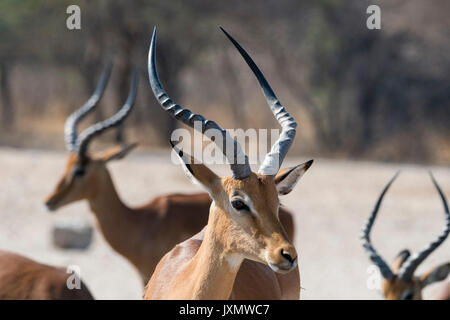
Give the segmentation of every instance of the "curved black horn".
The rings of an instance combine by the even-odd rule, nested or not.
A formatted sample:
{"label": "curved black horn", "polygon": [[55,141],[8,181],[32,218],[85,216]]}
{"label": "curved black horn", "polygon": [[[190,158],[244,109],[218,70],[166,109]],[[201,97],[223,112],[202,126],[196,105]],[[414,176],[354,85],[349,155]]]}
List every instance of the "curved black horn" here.
{"label": "curved black horn", "polygon": [[94,137],[99,135],[104,132],[108,129],[120,125],[126,118],[130,113],[134,105],[135,100],[137,92],[138,84],[138,73],[135,68],[133,71],[129,95],[128,96],[125,103],[119,111],[108,119],[104,120],[93,125],[84,130],[80,135],[77,141],[77,148],[78,154],[82,157],[84,157],[89,143]]}
{"label": "curved black horn", "polygon": [[204,134],[210,138],[218,138],[213,134],[219,133],[222,138],[220,143],[215,139],[214,141],[217,146],[227,158],[230,164],[234,179],[243,179],[249,176],[251,171],[247,155],[242,151],[241,147],[237,141],[231,137],[229,133],[221,128],[216,122],[209,120],[198,114],[193,114],[190,110],[182,108],[180,105],[174,103],[169,97],[160,82],[156,67],[156,55],[155,51],[156,41],[156,28],[155,26],[150,46],[148,60],[148,67],[149,79],[152,90],[156,98],[164,110],[168,112],[172,117],[197,130]]}
{"label": "curved black horn", "polygon": [[265,158],[259,169],[259,173],[267,175],[276,175],[295,137],[297,124],[292,116],[289,114],[276,96],[269,84],[260,70],[248,54],[233,37],[231,37],[221,26],[220,28],[237,49],[253,72],[259,83],[263,91],[264,95],[271,110],[282,128],[282,131],[278,140],[275,142],[270,151],[265,157]]}
{"label": "curved black horn", "polygon": [[445,215],[445,223],[444,228],[441,234],[427,246],[422,250],[418,253],[411,256],[403,263],[399,271],[399,277],[404,281],[408,281],[412,278],[415,271],[420,264],[438,247],[443,243],[448,236],[450,232],[450,213],[448,205],[445,196],[431,172],[429,172],[431,178],[433,183],[439,194],[443,203]]}
{"label": "curved black horn", "polygon": [[88,114],[93,110],[94,110],[102,96],[110,76],[112,67],[112,63],[108,63],[104,70],[102,74],[95,90],[93,94],[85,104],[80,108],[74,112],[67,118],[64,131],[66,148],[70,151],[76,151],[77,147],[77,127],[79,122]]}
{"label": "curved black horn", "polygon": [[400,173],[398,171],[391,179],[388,183],[384,188],[380,195],[372,212],[362,230],[360,238],[363,246],[366,252],[370,259],[374,264],[378,266],[382,275],[385,279],[389,279],[393,277],[393,273],[386,262],[385,262],[372,245],[370,237],[370,233],[377,215],[378,211],[380,207],[384,196],[388,190],[391,185]]}

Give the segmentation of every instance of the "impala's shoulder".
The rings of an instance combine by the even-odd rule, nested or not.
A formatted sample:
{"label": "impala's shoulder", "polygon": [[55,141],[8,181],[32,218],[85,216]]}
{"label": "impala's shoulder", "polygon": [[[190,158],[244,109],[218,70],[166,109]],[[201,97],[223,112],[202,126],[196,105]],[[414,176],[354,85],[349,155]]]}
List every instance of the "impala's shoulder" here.
{"label": "impala's shoulder", "polygon": [[202,242],[202,240],[194,237],[191,238],[186,240],[185,241],[178,244],[170,251],[170,257],[171,259],[176,258],[181,259],[188,258],[190,259],[198,250]]}
{"label": "impala's shoulder", "polygon": [[151,208],[155,210],[160,214],[163,214],[170,211],[170,209],[179,205],[183,205],[183,206],[187,205],[201,201],[204,202],[208,200],[202,199],[205,197],[194,195],[185,194],[177,193],[172,194],[162,195],[155,197],[146,205],[144,205],[144,208]]}
{"label": "impala's shoulder", "polygon": [[191,238],[174,246],[159,262],[145,290],[144,299],[154,299],[153,293],[156,292],[162,291],[169,286],[168,279],[174,279],[179,272],[192,258],[196,253],[201,244],[201,240]]}
{"label": "impala's shoulder", "polygon": [[0,249],[0,265],[4,265],[6,264],[12,266],[21,266],[24,264],[30,264],[30,262],[34,264],[38,264],[37,263],[21,255],[6,251],[1,251]]}
{"label": "impala's shoulder", "polygon": [[5,257],[8,256],[8,252],[6,251],[0,250],[0,259]]}
{"label": "impala's shoulder", "polygon": [[180,216],[189,217],[191,214],[195,214],[200,220],[201,224],[206,223],[211,203],[211,199],[207,193],[184,194],[178,193],[161,195],[154,198],[148,203],[141,207],[145,212],[149,211],[162,218],[169,216]]}
{"label": "impala's shoulder", "polygon": [[208,209],[212,201],[207,193],[184,194],[178,193],[173,194],[165,195],[155,198],[156,202],[157,202],[166,207],[190,206],[195,207],[205,207],[205,205]]}

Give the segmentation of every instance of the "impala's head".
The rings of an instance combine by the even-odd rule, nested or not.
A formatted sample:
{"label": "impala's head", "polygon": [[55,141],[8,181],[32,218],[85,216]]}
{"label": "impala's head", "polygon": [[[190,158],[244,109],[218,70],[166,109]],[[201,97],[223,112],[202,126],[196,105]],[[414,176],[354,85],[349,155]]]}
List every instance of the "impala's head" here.
{"label": "impala's head", "polygon": [[120,125],[130,113],[133,107],[137,91],[138,78],[136,70],[133,74],[130,92],[124,106],[113,116],[108,119],[95,124],[84,130],[79,136],[77,133],[77,127],[79,122],[90,112],[95,108],[102,95],[109,77],[111,69],[111,64],[106,68],[93,95],[86,104],[76,111],[66,120],[65,129],[65,140],[69,155],[63,175],[53,191],[47,197],[45,201],[46,207],[52,211],[70,203],[95,196],[104,179],[109,177],[106,171],[106,163],[111,160],[122,158],[137,145],[134,144],[123,147],[114,147],[102,152],[94,153],[88,153],[88,146],[93,139],[109,129]]}
{"label": "impala's head", "polygon": [[365,249],[371,261],[379,267],[383,280],[383,285],[382,287],[384,298],[390,300],[417,300],[422,299],[422,289],[431,283],[443,280],[447,277],[450,271],[450,263],[441,265],[420,276],[414,276],[414,273],[417,268],[447,237],[450,231],[450,212],[444,195],[432,174],[430,173],[431,178],[443,202],[445,211],[445,226],[441,235],[420,252],[414,255],[410,254],[409,250],[404,250],[399,253],[393,262],[390,267],[385,262],[372,246],[370,238],[370,232],[383,198],[390,186],[398,175],[398,172],[386,186],[382,192],[371,215],[363,229],[361,238]]}
{"label": "impala's head", "polygon": [[262,88],[271,109],[282,127],[281,137],[274,145],[257,173],[252,172],[247,157],[238,142],[217,124],[189,111],[176,104],[170,99],[160,83],[156,69],[155,52],[156,29],[151,42],[149,57],[149,77],[152,90],[163,108],[172,116],[190,126],[198,129],[212,140],[229,161],[233,175],[229,177],[219,177],[203,164],[199,164],[172,143],[173,148],[181,159],[187,175],[195,182],[203,186],[209,193],[213,201],[210,212],[209,226],[214,229],[214,233],[223,243],[225,251],[235,256],[251,259],[267,264],[276,272],[285,273],[295,268],[297,261],[297,253],[287,236],[278,218],[279,204],[279,195],[288,194],[303,174],[311,165],[312,160],[292,168],[278,170],[294,138],[297,124],[280,103],[261,72],[241,46],[223,30],[242,55],[254,73]]}
{"label": "impala's head", "polygon": [[383,293],[386,300],[418,300],[422,299],[422,289],[429,284],[446,279],[450,272],[450,263],[446,263],[434,268],[423,274],[418,276],[412,276],[411,278],[403,280],[399,275],[405,262],[409,259],[411,255],[409,250],[404,250],[400,252],[391,265],[391,269],[394,275],[392,278],[386,279],[383,280]]}

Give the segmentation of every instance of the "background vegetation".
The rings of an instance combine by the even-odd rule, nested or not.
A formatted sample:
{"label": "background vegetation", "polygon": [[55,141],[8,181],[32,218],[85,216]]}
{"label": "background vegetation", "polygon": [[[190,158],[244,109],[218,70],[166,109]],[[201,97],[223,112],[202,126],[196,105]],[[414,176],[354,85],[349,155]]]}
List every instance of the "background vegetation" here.
{"label": "background vegetation", "polygon": [[[106,62],[112,60],[114,64],[113,75],[102,103],[90,121],[99,120],[114,112],[125,99],[128,91],[130,70],[133,65],[139,68],[141,79],[136,109],[126,124],[126,133],[119,131],[105,139],[136,140],[146,147],[166,146],[168,134],[176,125],[157,105],[149,87],[146,66],[149,42],[153,26],[158,26],[158,69],[164,86],[176,101],[212,119],[219,119],[224,128],[276,127],[254,78],[235,50],[217,28],[222,25],[246,47],[262,69],[283,102],[300,122],[299,132],[293,152],[298,154],[394,161],[437,163],[450,163],[450,22],[446,15],[450,10],[450,1],[390,0],[326,0],[306,1],[292,0],[164,1],[134,0],[65,1],[1,0],[0,7],[0,145],[40,148],[64,148],[62,127],[66,117],[89,97]],[[378,4],[382,11],[382,30],[366,29],[366,9],[369,4]],[[71,31],[66,28],[66,7],[77,3],[81,8],[81,30]]]}

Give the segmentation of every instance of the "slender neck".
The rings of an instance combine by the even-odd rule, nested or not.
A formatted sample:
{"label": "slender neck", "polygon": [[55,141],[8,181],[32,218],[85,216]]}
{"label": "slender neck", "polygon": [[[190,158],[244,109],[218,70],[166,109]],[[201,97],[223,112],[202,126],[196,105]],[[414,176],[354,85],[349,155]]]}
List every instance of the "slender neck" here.
{"label": "slender neck", "polygon": [[97,189],[88,199],[89,204],[92,211],[96,217],[100,228],[105,238],[114,249],[123,255],[127,257],[135,250],[135,244],[133,240],[137,234],[136,221],[133,214],[133,210],[125,205],[121,200],[115,188],[112,180],[106,167],[99,175],[96,185]]}
{"label": "slender neck", "polygon": [[105,167],[98,175],[98,180],[96,184],[97,189],[88,199],[91,208],[97,215],[102,216],[104,209],[113,209],[115,215],[120,214],[129,209],[121,200],[117,192],[111,177],[107,169]]}
{"label": "slender neck", "polygon": [[202,244],[191,262],[188,271],[190,279],[186,282],[192,285],[190,292],[192,299],[229,299],[237,273],[243,260],[241,256],[226,247],[227,239],[226,233],[217,232],[217,226],[222,224],[226,218],[224,214],[216,214],[212,212],[208,224]]}

